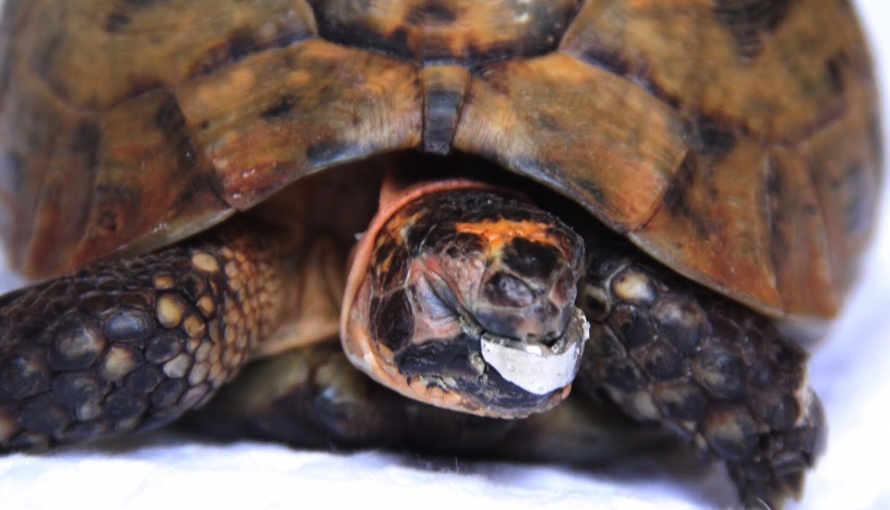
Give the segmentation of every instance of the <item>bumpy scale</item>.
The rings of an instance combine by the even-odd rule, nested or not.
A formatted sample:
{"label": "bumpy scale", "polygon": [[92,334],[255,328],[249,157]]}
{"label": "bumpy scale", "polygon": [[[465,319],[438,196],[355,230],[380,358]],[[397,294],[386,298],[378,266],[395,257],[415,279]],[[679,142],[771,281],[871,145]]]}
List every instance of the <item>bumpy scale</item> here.
{"label": "bumpy scale", "polygon": [[774,324],[748,310],[657,267],[639,255],[623,240],[612,242],[588,236],[588,273],[579,292],[579,303],[591,322],[591,336],[579,375],[583,389],[593,393],[604,392],[634,418],[663,425],[694,444],[705,457],[724,460],[745,504],[766,503],[771,508],[782,508],[785,498],[801,496],[806,471],[813,466],[824,445],[825,425],[822,404],[807,384],[806,351],[780,335]]}
{"label": "bumpy scale", "polygon": [[245,229],[239,221],[162,251],[122,260],[95,264],[68,276],[5,295],[0,303],[0,447],[0,452],[47,446],[133,430],[149,430],[171,422],[187,410],[201,405],[238,372],[259,340],[267,337],[291,299],[294,287],[281,279],[291,273],[278,256],[273,241],[258,228]]}

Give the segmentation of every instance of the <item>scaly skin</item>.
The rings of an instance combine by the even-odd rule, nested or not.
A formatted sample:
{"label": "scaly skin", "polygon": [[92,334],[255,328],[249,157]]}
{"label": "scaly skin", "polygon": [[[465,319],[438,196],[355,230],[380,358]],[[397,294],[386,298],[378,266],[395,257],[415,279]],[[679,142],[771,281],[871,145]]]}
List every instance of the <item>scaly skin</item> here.
{"label": "scaly skin", "polygon": [[591,406],[582,396],[571,398],[551,411],[520,420],[487,418],[442,409],[404,397],[378,384],[351,365],[335,340],[291,351],[252,363],[204,407],[183,420],[185,426],[206,435],[224,439],[249,438],[286,443],[300,447],[325,449],[392,448],[438,455],[463,455],[590,465],[640,451],[649,451],[675,443],[664,434],[647,427],[636,426],[616,409]]}
{"label": "scaly skin", "polygon": [[256,346],[275,326],[291,298],[287,276],[293,274],[277,254],[273,236],[254,225],[247,229],[241,221],[231,223],[185,242],[154,253],[91,265],[76,273],[7,294],[0,301],[0,452],[39,448],[137,430],[149,430],[175,420],[187,410],[199,407],[238,372]]}
{"label": "scaly skin", "polygon": [[[77,273],[5,295],[0,301],[0,452],[36,448],[160,426],[205,403],[226,383],[295,310],[299,270],[283,250],[288,238],[240,220],[155,253],[96,264]],[[608,394],[630,417],[658,424],[693,443],[703,455],[725,461],[745,504],[780,508],[788,497],[800,495],[806,470],[813,465],[823,442],[824,419],[820,403],[806,382],[806,352],[779,334],[771,321],[655,265],[621,239],[599,232],[586,235],[586,268],[577,299],[591,323],[591,337],[578,378],[587,392]],[[445,411],[409,401],[377,386],[347,365],[343,354],[319,347],[284,353],[259,365],[210,410],[212,429],[234,435],[249,435],[314,446],[330,442],[347,446],[403,446],[429,448],[429,438],[447,439],[446,450],[502,453],[565,431],[559,420],[530,428]],[[404,271],[407,267],[377,253],[372,271],[380,281],[390,281],[386,270]],[[413,211],[410,233],[424,223],[422,215],[443,210],[442,203],[433,208]],[[421,245],[426,249],[438,246],[427,232]],[[571,451],[558,440],[550,444],[555,452]],[[534,432],[516,436],[511,431],[516,427]],[[406,250],[406,258],[430,254]],[[445,358],[431,360],[450,370]],[[500,265],[510,257],[494,257]]]}
{"label": "scaly skin", "polygon": [[819,399],[807,384],[807,352],[781,335],[770,321],[647,261],[624,240],[609,241],[592,234],[587,237],[587,274],[579,292],[579,304],[591,322],[591,336],[578,379],[585,390],[596,393],[603,391],[637,420],[658,423],[694,444],[703,456],[724,461],[745,505],[756,507],[763,502],[773,509],[781,508],[788,497],[798,498],[802,492],[806,471],[813,466],[824,445],[825,419]]}

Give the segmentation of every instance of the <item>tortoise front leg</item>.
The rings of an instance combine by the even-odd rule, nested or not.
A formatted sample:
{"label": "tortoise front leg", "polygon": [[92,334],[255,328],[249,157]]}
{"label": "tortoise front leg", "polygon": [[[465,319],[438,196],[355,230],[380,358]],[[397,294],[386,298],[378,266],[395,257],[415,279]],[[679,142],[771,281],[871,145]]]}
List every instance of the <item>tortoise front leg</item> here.
{"label": "tortoise front leg", "polygon": [[0,452],[46,447],[130,431],[152,429],[178,418],[185,411],[205,403],[217,388],[235,375],[261,338],[265,338],[280,320],[286,306],[293,301],[287,277],[293,273],[268,232],[256,233],[257,227],[235,221],[208,233],[154,253],[95,264],[76,273],[10,293],[0,298]]}
{"label": "tortoise front leg", "polygon": [[588,271],[579,291],[579,302],[591,323],[591,333],[579,376],[580,386],[589,393],[604,393],[639,421],[657,422],[694,444],[705,457],[724,461],[746,507],[780,509],[788,497],[799,498],[807,470],[813,466],[824,444],[825,424],[821,403],[807,383],[806,352],[793,342],[783,337],[770,321],[737,304],[699,287],[644,259],[625,240],[598,241],[595,235],[587,245]]}
{"label": "tortoise front leg", "polygon": [[594,406],[583,398],[570,398],[552,410],[516,420],[482,417],[443,409],[407,398],[380,385],[351,365],[337,340],[296,349],[250,363],[232,384],[226,386],[203,409],[187,415],[181,423],[192,429],[222,439],[250,438],[286,443],[294,446],[325,449],[388,448],[435,454],[457,454],[521,460],[584,464],[599,463],[634,452],[672,444],[664,434],[655,433],[648,427],[635,426],[628,418],[612,410]]}
{"label": "tortoise front leg", "polygon": [[183,424],[222,439],[251,438],[286,443],[294,446],[313,448],[383,448],[401,446],[423,451],[450,451],[489,442],[505,435],[515,425],[510,421],[484,418],[440,409],[408,399],[380,385],[352,366],[342,351],[339,341],[334,340],[322,344],[293,349],[252,363],[201,410],[188,415]]}

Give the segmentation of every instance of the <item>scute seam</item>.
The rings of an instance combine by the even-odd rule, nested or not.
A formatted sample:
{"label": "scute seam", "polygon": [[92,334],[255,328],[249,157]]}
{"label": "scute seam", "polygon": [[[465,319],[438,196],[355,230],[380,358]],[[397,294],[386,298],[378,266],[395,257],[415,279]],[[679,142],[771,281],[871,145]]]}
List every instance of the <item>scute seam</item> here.
{"label": "scute seam", "polygon": [[321,33],[317,8],[315,4],[321,0],[307,0],[306,2],[313,16],[318,38],[332,44],[345,48],[371,52],[401,61],[418,65],[422,67],[446,65],[454,65],[463,67],[469,70],[471,75],[492,64],[508,61],[519,61],[542,57],[558,52],[562,41],[569,29],[574,23],[578,15],[588,0],[576,0],[574,6],[571,11],[567,13],[566,22],[561,34],[556,39],[549,50],[538,54],[514,56],[507,53],[495,53],[487,58],[465,58],[427,57],[420,59],[409,58],[394,51],[388,51],[384,48],[377,46],[361,46],[327,38]]}
{"label": "scute seam", "polygon": [[137,93],[127,96],[119,101],[113,102],[103,108],[85,108],[72,106],[58,90],[50,83],[28,66],[25,71],[35,77],[37,81],[43,84],[64,108],[68,112],[77,115],[100,115],[107,111],[116,108],[133,100],[155,93],[163,91],[169,91],[175,94],[181,85],[197,77],[204,78],[225,70],[244,61],[270,52],[279,51],[306,43],[319,38],[314,36],[296,40],[284,46],[271,46],[250,53],[235,61],[230,61],[223,65],[216,67],[210,72],[202,72],[194,71],[185,76],[181,82],[170,85],[157,85],[141,89]]}

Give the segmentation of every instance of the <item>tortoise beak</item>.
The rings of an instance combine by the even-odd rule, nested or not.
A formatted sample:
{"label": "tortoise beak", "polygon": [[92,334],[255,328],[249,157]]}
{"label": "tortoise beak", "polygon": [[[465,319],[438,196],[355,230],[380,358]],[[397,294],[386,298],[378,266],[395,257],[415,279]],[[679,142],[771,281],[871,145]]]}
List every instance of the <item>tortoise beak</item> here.
{"label": "tortoise beak", "polygon": [[482,358],[506,380],[533,394],[544,395],[571,384],[579,370],[585,342],[589,339],[589,325],[583,313],[577,307],[564,334],[551,344],[523,342],[489,333],[482,334],[480,338]]}

